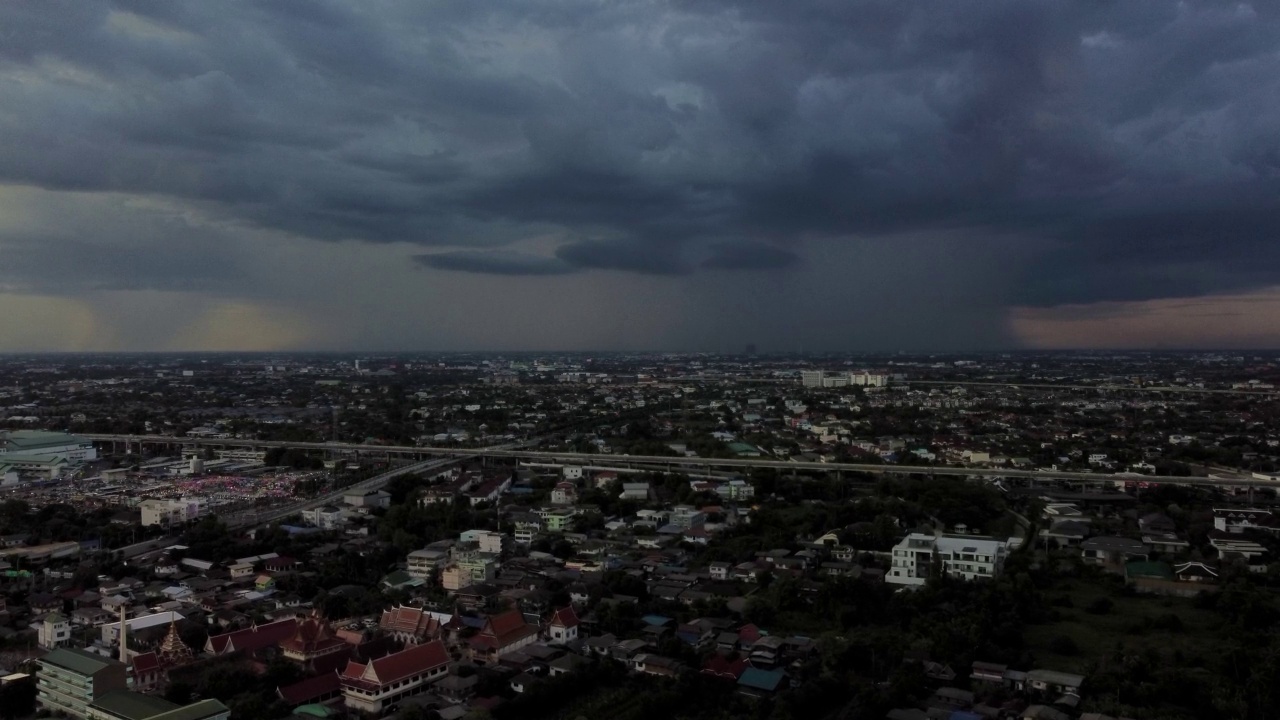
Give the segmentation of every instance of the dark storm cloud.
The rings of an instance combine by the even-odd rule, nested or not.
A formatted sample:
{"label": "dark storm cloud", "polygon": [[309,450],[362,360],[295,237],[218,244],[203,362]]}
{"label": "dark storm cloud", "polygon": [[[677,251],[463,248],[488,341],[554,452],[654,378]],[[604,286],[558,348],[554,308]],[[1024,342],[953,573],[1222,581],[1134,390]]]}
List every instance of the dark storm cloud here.
{"label": "dark storm cloud", "polygon": [[573,266],[590,269],[616,270],[654,275],[676,275],[688,273],[689,269],[673,250],[670,243],[650,242],[645,243],[606,241],[579,241],[560,246],[556,252],[557,258]]}
{"label": "dark storm cloud", "polygon": [[762,270],[783,268],[795,265],[800,259],[794,252],[760,243],[746,242],[723,242],[712,245],[712,254],[700,263],[701,267],[708,269],[733,270]]}
{"label": "dark storm cloud", "polygon": [[[1008,272],[1000,302],[1040,305],[1207,294],[1280,283],[1280,133],[1280,8],[1274,3],[1161,2],[1139,3],[1032,0],[811,0],[807,2],[307,2],[303,3],[81,2],[0,5],[1,181],[51,188],[169,196],[208,207],[231,220],[326,241],[408,242],[442,249],[415,259],[426,268],[474,273],[548,275],[595,269],[668,276],[707,270],[771,270],[794,266],[818,243],[931,232],[940,238],[1011,237],[1048,251]],[[548,258],[494,250],[549,231],[571,239]],[[196,271],[164,255],[150,274],[175,279]]]}
{"label": "dark storm cloud", "polygon": [[428,254],[414,255],[414,261],[425,267],[463,272],[502,275],[558,275],[573,272],[577,269],[558,259],[506,251],[456,251]]}

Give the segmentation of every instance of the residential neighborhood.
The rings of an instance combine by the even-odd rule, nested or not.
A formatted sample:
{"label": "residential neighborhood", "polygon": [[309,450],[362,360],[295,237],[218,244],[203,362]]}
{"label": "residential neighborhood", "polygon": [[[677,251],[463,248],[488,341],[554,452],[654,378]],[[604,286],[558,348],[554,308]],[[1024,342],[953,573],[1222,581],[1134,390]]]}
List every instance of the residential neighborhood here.
{"label": "residential neighborhood", "polygon": [[[586,373],[547,363],[547,384],[523,384],[527,371],[508,363],[496,385],[477,364],[473,382],[439,386],[438,397],[508,395],[505,413],[519,415],[550,397],[607,396],[562,416],[545,411],[536,447],[521,458],[520,431],[495,440],[476,425],[450,447],[472,453],[425,461],[395,454],[398,444],[430,454],[431,447],[400,436],[356,451],[299,443],[219,462],[217,443],[277,437],[272,424],[210,423],[221,437],[187,431],[110,433],[9,430],[27,448],[45,446],[61,467],[57,478],[21,469],[0,502],[1,552],[0,670],[15,696],[28,684],[35,707],[76,717],[429,717],[549,718],[613,698],[629,713],[706,714],[718,707],[768,717],[809,707],[873,718],[1089,718],[1200,717],[1212,707],[1251,708],[1252,698],[1215,696],[1228,651],[1257,659],[1249,674],[1269,668],[1254,641],[1276,612],[1280,509],[1267,477],[1276,452],[1263,426],[1250,445],[1209,445],[1209,435],[1131,455],[1139,436],[1119,433],[1147,392],[1110,390],[1125,408],[1041,411],[1025,397],[1016,411],[1002,388],[919,392],[908,376],[945,371],[896,359],[859,382],[753,365],[666,360],[665,374],[700,372],[665,383],[652,365],[620,360],[605,373]],[[355,387],[404,389],[399,374],[372,375],[363,363]],[[275,363],[252,381],[293,383],[304,371]],[[409,426],[427,429],[433,410],[403,405]],[[1197,399],[1174,394],[1157,418],[1180,406],[1184,424]],[[1109,440],[1098,439],[1094,417],[1113,417]],[[1116,461],[1132,456],[1153,467],[1144,474]],[[309,427],[329,433],[330,412]],[[949,429],[923,439],[926,423]],[[522,406],[509,393],[543,399]],[[196,382],[181,369],[163,377]],[[1165,432],[1142,420],[1140,432]]]}

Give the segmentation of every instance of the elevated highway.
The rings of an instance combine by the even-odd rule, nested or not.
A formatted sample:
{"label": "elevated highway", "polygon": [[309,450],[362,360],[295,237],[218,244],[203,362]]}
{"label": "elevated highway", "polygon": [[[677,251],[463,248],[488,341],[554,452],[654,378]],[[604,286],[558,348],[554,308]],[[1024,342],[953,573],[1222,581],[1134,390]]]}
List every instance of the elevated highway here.
{"label": "elevated highway", "polygon": [[465,457],[452,457],[441,459],[434,459],[411,464],[385,472],[350,486],[310,499],[282,506],[250,510],[224,516],[220,519],[230,528],[252,527],[279,521],[306,510],[340,502],[343,496],[356,493],[374,491],[383,487],[392,479],[406,475],[443,468],[461,461]]}
{"label": "elevated highway", "polygon": [[[562,451],[529,450],[514,445],[533,444],[537,441],[485,448],[460,448],[370,445],[343,443],[307,443],[242,439],[194,438],[148,435],[119,435],[87,434],[81,436],[96,442],[141,445],[268,448],[285,447],[309,450],[453,458],[452,462],[468,458],[499,458],[615,467],[644,466],[681,470],[709,471],[713,468],[738,469],[767,468],[783,471],[948,476],[994,479],[1004,478],[1037,481],[1061,481],[1084,484],[1095,484],[1126,481],[1181,485],[1236,487],[1280,487],[1278,481],[1253,478],[1151,475],[1125,475],[1105,473],[942,466],[925,466],[780,460],[757,458],[699,458],[629,455],[608,455]],[[431,461],[415,464],[416,470],[398,469],[395,476],[432,467]]]}

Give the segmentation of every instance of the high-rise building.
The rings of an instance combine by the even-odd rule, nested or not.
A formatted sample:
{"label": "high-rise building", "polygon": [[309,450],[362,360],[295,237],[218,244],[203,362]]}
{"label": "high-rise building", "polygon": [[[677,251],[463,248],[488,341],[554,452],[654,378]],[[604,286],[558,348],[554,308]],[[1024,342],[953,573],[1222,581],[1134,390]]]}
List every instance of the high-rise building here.
{"label": "high-rise building", "polygon": [[802,370],[800,374],[802,386],[807,387],[822,387],[825,374],[822,370]]}

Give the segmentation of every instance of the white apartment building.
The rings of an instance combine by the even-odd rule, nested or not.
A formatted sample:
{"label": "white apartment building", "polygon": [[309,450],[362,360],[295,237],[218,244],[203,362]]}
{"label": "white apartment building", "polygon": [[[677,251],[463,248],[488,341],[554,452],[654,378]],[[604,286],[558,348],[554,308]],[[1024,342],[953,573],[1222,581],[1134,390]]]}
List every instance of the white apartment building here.
{"label": "white apartment building", "polygon": [[802,370],[800,373],[801,382],[803,387],[822,387],[825,374],[823,370]]}
{"label": "white apartment building", "polygon": [[499,555],[503,552],[504,538],[503,533],[487,530],[472,529],[461,533],[458,540],[462,543],[475,543],[479,551],[483,553],[490,553],[494,555]]}
{"label": "white apartment building", "polygon": [[142,501],[139,505],[141,512],[141,522],[142,526],[159,525],[164,525],[168,526],[182,524],[199,516],[201,507],[201,500],[197,498],[165,499],[148,498]]}
{"label": "white apartment building", "polygon": [[880,374],[874,374],[867,372],[850,373],[849,378],[849,383],[855,386],[878,387],[886,387],[889,383],[889,376]]}
{"label": "white apartment building", "polygon": [[939,562],[942,570],[948,577],[971,580],[992,578],[1000,574],[1008,549],[1008,542],[983,538],[942,536],[938,537],[917,533],[911,533],[893,548],[892,567],[885,580],[891,583],[905,585],[924,585],[931,573],[935,562]]}

